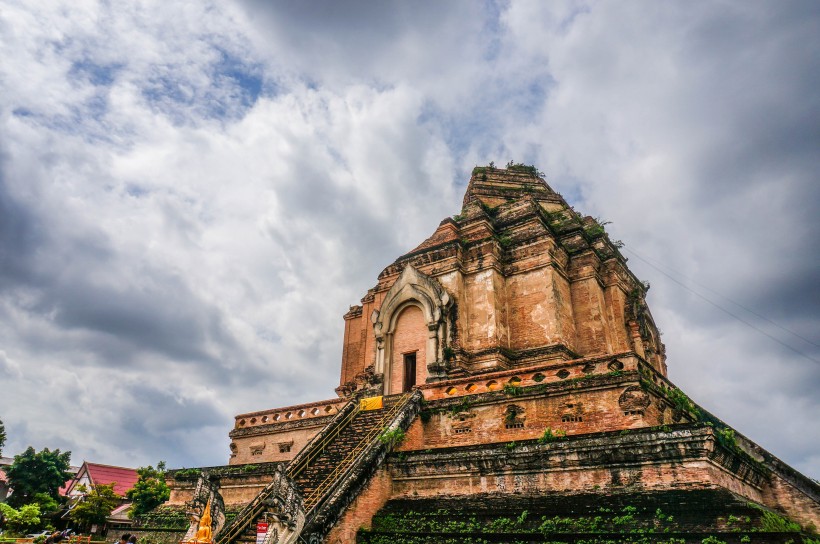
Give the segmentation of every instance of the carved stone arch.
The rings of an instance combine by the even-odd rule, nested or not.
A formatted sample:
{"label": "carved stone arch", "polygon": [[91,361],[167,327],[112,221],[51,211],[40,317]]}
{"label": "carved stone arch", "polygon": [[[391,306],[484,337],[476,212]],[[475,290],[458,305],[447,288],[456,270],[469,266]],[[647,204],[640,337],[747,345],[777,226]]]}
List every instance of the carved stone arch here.
{"label": "carved stone arch", "polygon": [[417,306],[422,312],[427,329],[426,356],[427,378],[429,382],[446,378],[446,363],[443,356],[443,349],[449,345],[451,334],[447,317],[453,306],[453,299],[438,281],[408,265],[385,295],[379,310],[374,310],[371,316],[376,342],[376,354],[375,373],[384,375],[384,393],[394,393],[388,389],[391,382],[392,341],[399,315],[409,306]]}
{"label": "carved stone arch", "polygon": [[429,309],[432,305],[431,301],[423,301],[424,295],[416,293],[413,294],[418,294],[418,297],[408,298],[397,304],[392,310],[385,333],[393,334],[395,331],[399,316],[408,306],[415,306],[421,309],[425,319],[425,323],[430,323],[435,321],[429,313]]}

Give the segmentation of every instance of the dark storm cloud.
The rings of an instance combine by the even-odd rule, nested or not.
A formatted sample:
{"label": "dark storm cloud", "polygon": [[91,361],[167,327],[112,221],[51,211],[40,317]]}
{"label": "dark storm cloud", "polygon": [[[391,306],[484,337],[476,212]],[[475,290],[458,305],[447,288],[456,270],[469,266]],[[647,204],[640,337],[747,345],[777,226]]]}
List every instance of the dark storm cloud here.
{"label": "dark storm cloud", "polygon": [[10,194],[8,186],[7,159],[6,153],[0,147],[0,293],[7,287],[30,281],[29,267],[32,254],[43,242],[43,236],[36,219],[28,209]]}
{"label": "dark storm cloud", "polygon": [[[8,298],[13,301],[15,288],[33,288],[33,293],[19,309],[28,312],[51,315],[51,324],[64,330],[80,329],[115,339],[117,356],[97,359],[95,363],[110,366],[130,364],[133,354],[148,349],[177,360],[195,360],[217,364],[217,358],[202,347],[205,342],[214,342],[227,351],[237,350],[237,344],[224,329],[219,312],[200,301],[178,277],[144,263],[136,264],[140,272],[134,277],[121,275],[123,268],[122,258],[99,237],[76,239],[51,231],[52,238],[47,244],[39,237],[34,245],[34,224],[46,232],[51,228],[47,217],[36,217],[33,210],[20,207],[4,192],[0,192],[3,233],[9,243],[3,245],[4,270],[7,279],[4,283]],[[83,347],[92,351],[114,351],[105,348],[108,342],[93,335],[85,338]],[[35,251],[39,254],[35,260],[27,257]],[[31,338],[32,343],[41,343],[43,338]]]}
{"label": "dark storm cloud", "polygon": [[[117,401],[130,406],[132,410],[123,414],[122,431],[123,436],[167,436],[176,432],[205,427],[224,421],[223,415],[216,411],[210,398],[194,399],[182,399],[168,392],[140,384],[133,384],[115,393]],[[141,406],[150,407],[148,411]]]}

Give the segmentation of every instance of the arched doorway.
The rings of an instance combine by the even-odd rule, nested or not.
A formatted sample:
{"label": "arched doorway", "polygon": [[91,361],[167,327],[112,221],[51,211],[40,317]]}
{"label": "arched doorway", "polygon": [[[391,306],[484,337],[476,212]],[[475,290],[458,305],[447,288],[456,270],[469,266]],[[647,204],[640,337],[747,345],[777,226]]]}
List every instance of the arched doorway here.
{"label": "arched doorway", "polygon": [[390,380],[387,393],[392,394],[410,391],[413,385],[424,384],[427,376],[426,359],[426,346],[428,339],[428,329],[421,307],[411,301],[399,312],[392,338],[392,354]]}
{"label": "arched doorway", "polygon": [[371,314],[376,342],[375,373],[383,377],[384,394],[396,394],[408,390],[414,385],[446,378],[447,370],[443,355],[445,347],[449,346],[451,339],[449,314],[455,304],[450,296],[437,280],[418,271],[408,264],[385,295],[380,308]]}

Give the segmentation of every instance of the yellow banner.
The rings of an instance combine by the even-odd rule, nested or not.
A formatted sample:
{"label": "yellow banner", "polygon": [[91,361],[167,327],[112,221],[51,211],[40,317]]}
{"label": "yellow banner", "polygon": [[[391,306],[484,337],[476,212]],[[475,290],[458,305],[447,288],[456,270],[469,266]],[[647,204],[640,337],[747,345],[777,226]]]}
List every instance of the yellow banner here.
{"label": "yellow banner", "polygon": [[383,408],[383,399],[382,395],[377,397],[365,398],[360,400],[360,410],[364,411],[371,410],[379,409]]}

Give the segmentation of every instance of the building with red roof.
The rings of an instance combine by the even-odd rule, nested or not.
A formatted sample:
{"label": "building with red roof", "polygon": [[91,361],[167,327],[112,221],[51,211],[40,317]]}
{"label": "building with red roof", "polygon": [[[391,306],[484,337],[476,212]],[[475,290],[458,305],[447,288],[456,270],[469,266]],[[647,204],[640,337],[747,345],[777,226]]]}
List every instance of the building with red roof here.
{"label": "building with red roof", "polygon": [[66,484],[59,492],[69,498],[67,509],[61,517],[67,518],[71,510],[78,504],[83,501],[86,494],[95,486],[113,484],[113,492],[121,497],[121,502],[108,517],[106,526],[101,527],[93,526],[90,532],[95,533],[107,530],[107,526],[127,526],[132,523],[127,514],[131,507],[131,502],[126,499],[125,495],[128,490],[134,487],[139,478],[135,469],[101,464],[84,461],[73,479]]}
{"label": "building with red roof", "polygon": [[138,475],[135,469],[87,462],[85,460],[73,479],[68,484],[65,491],[65,495],[69,497],[81,496],[85,494],[79,486],[83,485],[87,489],[91,489],[92,486],[114,484],[113,490],[117,495],[124,497],[127,490],[131,489],[138,480]]}

